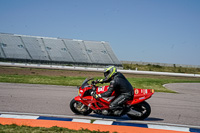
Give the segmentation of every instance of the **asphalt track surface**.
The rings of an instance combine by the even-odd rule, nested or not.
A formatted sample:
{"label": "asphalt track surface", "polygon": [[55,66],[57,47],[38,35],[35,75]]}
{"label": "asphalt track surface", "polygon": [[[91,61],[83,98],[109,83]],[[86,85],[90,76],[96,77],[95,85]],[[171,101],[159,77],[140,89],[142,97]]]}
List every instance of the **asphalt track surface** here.
{"label": "asphalt track surface", "polygon": [[[70,111],[69,105],[70,101],[77,95],[78,90],[76,87],[48,85],[21,84],[7,83],[0,83],[0,112],[7,112],[30,113],[39,114],[60,115],[68,117],[88,118],[95,119],[100,119],[102,118],[106,120],[111,120],[109,119],[125,122],[138,122],[130,119],[126,116],[120,117],[106,117],[101,115],[91,114],[88,116],[78,116],[74,114]],[[174,90],[179,93],[160,93],[156,92],[147,102],[151,105],[152,111],[151,115],[145,120],[139,121],[139,122],[154,123],[163,124],[161,123],[174,124],[188,125],[195,126],[200,126],[200,102],[199,98],[200,90],[200,83],[184,83],[180,84],[168,84],[164,87]]]}

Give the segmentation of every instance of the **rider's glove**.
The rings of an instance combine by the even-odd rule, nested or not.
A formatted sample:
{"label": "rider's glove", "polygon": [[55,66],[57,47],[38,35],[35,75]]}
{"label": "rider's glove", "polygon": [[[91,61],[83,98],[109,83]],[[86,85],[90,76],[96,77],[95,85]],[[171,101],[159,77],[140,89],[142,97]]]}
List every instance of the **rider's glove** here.
{"label": "rider's glove", "polygon": [[103,83],[105,81],[102,79],[98,79],[94,82],[97,84],[98,83]]}
{"label": "rider's glove", "polygon": [[97,94],[93,95],[94,98],[97,99],[101,98],[101,94]]}

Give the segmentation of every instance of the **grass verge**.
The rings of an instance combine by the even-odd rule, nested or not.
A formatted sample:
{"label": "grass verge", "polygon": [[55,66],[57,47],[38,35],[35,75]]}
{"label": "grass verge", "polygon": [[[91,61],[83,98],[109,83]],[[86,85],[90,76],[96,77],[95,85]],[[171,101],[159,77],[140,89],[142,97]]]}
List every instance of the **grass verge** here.
{"label": "grass verge", "polygon": [[123,64],[123,68],[126,69],[136,70],[136,69],[140,71],[149,71],[164,72],[168,72],[181,73],[200,74],[200,68],[188,68],[179,66],[178,68],[174,63],[173,67],[168,66],[152,65],[150,64],[146,65],[130,64]]}
{"label": "grass verge", "polygon": [[[53,76],[35,75],[14,75],[0,74],[0,82],[14,83],[18,83],[37,84],[58,85],[69,86],[80,86],[86,77],[82,76],[80,77],[72,76],[74,77],[67,76],[69,77],[63,76]],[[141,77],[128,77],[127,79],[129,80],[133,87],[138,88],[151,89],[155,89],[156,92],[170,92],[170,93],[174,92],[174,91],[166,89],[163,85],[169,83],[200,83],[200,78],[172,78],[168,77],[163,78],[157,77],[145,77],[147,78]],[[104,77],[93,77],[96,79],[102,78]],[[101,85],[100,83],[99,86]]]}
{"label": "grass verge", "polygon": [[91,131],[87,129],[76,130],[66,129],[68,128],[63,128],[55,126],[50,128],[38,127],[23,126],[19,126],[14,124],[10,125],[4,125],[0,124],[0,133],[47,133],[45,132],[50,133],[58,133],[56,132],[61,133],[109,133],[108,131],[106,132],[95,131]]}

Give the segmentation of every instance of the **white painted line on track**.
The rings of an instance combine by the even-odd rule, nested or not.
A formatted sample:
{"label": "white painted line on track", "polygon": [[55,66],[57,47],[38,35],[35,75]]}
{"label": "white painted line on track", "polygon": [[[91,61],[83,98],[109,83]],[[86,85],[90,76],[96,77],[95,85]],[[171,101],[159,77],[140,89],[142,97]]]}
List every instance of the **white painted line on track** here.
{"label": "white painted line on track", "polygon": [[100,120],[96,120],[92,123],[95,124],[99,124],[108,125],[112,125],[113,121],[106,121]]}
{"label": "white painted line on track", "polygon": [[[78,122],[91,123],[91,119],[95,119],[94,118],[88,117],[72,116],[62,115],[44,114],[30,113],[10,112],[0,112],[0,118],[7,118],[30,119],[35,119],[39,118],[39,116],[59,117],[66,118],[70,118],[74,119],[71,121]],[[122,121],[126,123],[130,123],[147,124],[148,126],[148,128],[161,129],[172,130],[177,129],[179,131],[187,131],[188,133],[189,128],[195,128],[199,129],[200,128],[199,126],[187,125],[174,124],[166,123],[155,122],[139,121],[134,120],[128,121],[124,121],[124,120]],[[92,123],[95,124],[109,124],[115,122],[123,122],[115,119],[107,119],[105,121],[101,119],[105,119],[106,118],[95,118],[96,120]]]}
{"label": "white painted line on track", "polygon": [[17,115],[5,114],[1,114],[0,117],[3,118],[10,118],[23,119],[38,119],[39,117],[40,116],[36,116],[22,115]]}
{"label": "white painted line on track", "polygon": [[78,122],[87,123],[91,123],[91,120],[83,119],[73,119],[72,122]]}
{"label": "white painted line on track", "polygon": [[[192,132],[198,132],[200,133],[200,129],[199,127],[195,128],[184,127],[180,126],[182,127],[166,125],[149,124],[143,124],[144,126],[144,128],[158,129],[165,130],[177,131]],[[25,115],[9,114],[3,113],[5,114],[0,114],[0,118],[6,118],[23,119],[41,119],[46,120],[48,119],[45,119],[45,115],[44,118],[41,116]],[[96,120],[91,124],[96,124],[111,125],[115,125],[114,123],[115,121]],[[91,120],[89,119],[75,119],[77,118],[71,119],[71,118],[68,120],[67,121],[77,122],[86,123],[91,123]],[[118,122],[118,125],[126,126],[127,123],[127,126],[132,126],[137,127],[137,126],[133,124],[134,125],[130,125],[129,123]],[[59,119],[55,117],[54,119],[53,117],[48,120],[62,120],[61,121],[65,119],[62,118]]]}
{"label": "white painted line on track", "polygon": [[169,126],[161,125],[154,125],[148,124],[148,128],[157,129],[171,130],[179,131],[183,131],[190,132],[189,129],[190,128],[182,127]]}
{"label": "white painted line on track", "polygon": [[[0,112],[0,114],[9,114],[22,115],[26,115],[39,116],[43,116],[56,117],[71,118],[76,118],[87,119],[91,119],[91,117],[85,116],[73,116],[69,115],[71,116],[67,115],[62,115],[48,114],[33,113],[27,113],[13,112]],[[102,118],[94,118],[97,119],[104,119]]]}

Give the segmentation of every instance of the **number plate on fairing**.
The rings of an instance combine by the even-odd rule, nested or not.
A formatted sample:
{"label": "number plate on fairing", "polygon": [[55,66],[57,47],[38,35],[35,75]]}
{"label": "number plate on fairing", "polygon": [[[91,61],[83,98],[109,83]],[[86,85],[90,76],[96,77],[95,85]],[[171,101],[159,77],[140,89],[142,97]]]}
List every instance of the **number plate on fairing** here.
{"label": "number plate on fairing", "polygon": [[109,88],[109,86],[101,86],[103,87],[98,87],[97,91],[98,93],[102,93],[106,92]]}

